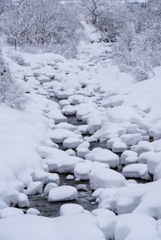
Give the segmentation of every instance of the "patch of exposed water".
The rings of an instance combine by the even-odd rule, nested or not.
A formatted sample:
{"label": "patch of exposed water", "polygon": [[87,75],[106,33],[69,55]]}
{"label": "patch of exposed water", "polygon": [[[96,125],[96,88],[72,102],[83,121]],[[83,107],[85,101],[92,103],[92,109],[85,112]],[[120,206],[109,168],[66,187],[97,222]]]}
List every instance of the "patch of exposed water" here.
{"label": "patch of exposed water", "polygon": [[30,208],[35,208],[39,210],[42,216],[51,217],[58,217],[59,215],[59,210],[62,205],[66,203],[75,203],[80,205],[84,207],[83,208],[91,212],[93,210],[97,208],[97,203],[96,205],[94,201],[93,203],[92,192],[90,189],[89,181],[85,181],[77,182],[74,180],[70,180],[66,179],[66,176],[69,174],[59,174],[60,178],[60,185],[69,185],[78,188],[80,184],[84,184],[85,185],[87,190],[85,191],[80,189],[79,191],[78,189],[78,196],[77,200],[67,201],[61,201],[52,203],[47,201],[47,196],[43,195],[30,196],[29,199],[30,204]]}

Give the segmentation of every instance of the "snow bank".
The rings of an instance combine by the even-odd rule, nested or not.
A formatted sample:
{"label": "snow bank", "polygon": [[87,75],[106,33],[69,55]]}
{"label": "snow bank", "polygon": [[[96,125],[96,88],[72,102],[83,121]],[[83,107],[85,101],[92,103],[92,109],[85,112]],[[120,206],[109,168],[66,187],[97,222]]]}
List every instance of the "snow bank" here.
{"label": "snow bank", "polygon": [[155,220],[153,218],[142,215],[125,214],[125,215],[120,216],[117,218],[115,230],[115,239],[118,240],[132,240],[136,239],[145,240],[151,240],[153,239],[158,240],[160,239],[159,235],[157,231],[157,224]]}
{"label": "snow bank", "polygon": [[[21,204],[20,201],[21,197],[17,191],[12,199],[11,188],[19,191],[23,191],[23,188],[28,186],[31,182],[33,173],[39,170],[45,173],[43,168],[44,166],[41,158],[37,151],[38,146],[39,146],[47,139],[48,123],[47,119],[43,115],[43,109],[42,109],[45,104],[46,100],[33,94],[32,97],[32,101],[27,107],[26,111],[22,112],[3,106],[0,106],[1,117],[0,122],[0,153],[1,157],[0,162],[1,167],[0,176],[0,182],[6,186],[6,190],[0,189],[0,198],[8,204],[12,203],[10,202]],[[40,101],[43,104],[40,108]],[[28,204],[25,199],[24,203]],[[11,200],[7,199],[11,197]],[[39,104],[37,103],[39,100]],[[20,194],[23,195],[23,193]]]}
{"label": "snow bank", "polygon": [[[2,219],[0,222],[0,239],[7,240],[15,239],[18,240],[24,240],[33,239],[33,235],[35,240],[52,240],[54,235],[55,240],[61,239],[63,240],[68,239],[75,240],[73,239],[83,240],[87,240],[91,239],[96,240],[105,240],[104,234],[102,232],[98,227],[97,220],[94,216],[89,216],[85,214],[76,214],[71,216],[63,216],[55,219],[37,216],[26,215],[22,216],[13,217]],[[5,227],[9,225],[10,231]]]}

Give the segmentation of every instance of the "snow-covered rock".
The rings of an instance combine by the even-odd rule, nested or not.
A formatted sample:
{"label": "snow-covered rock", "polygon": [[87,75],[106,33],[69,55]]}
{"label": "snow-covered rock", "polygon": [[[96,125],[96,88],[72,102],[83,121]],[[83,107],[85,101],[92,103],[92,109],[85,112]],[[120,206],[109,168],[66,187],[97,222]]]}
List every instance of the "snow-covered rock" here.
{"label": "snow-covered rock", "polygon": [[62,128],[60,129],[65,129],[70,131],[74,131],[77,130],[77,126],[75,126],[66,122],[62,122],[60,123],[55,125],[56,128],[58,129]]}
{"label": "snow-covered rock", "polygon": [[119,165],[119,157],[111,151],[106,149],[101,149],[97,151],[94,155],[93,161],[96,161],[109,164],[109,166],[114,168],[115,167]]}
{"label": "snow-covered rock", "polygon": [[65,106],[64,106],[62,110],[62,113],[66,116],[71,116],[76,114],[76,110],[75,106],[69,105]]}
{"label": "snow-covered rock", "polygon": [[44,190],[44,194],[48,195],[51,189],[58,187],[59,186],[55,183],[49,183],[45,186]]}
{"label": "snow-covered rock", "polygon": [[42,84],[46,82],[50,82],[50,78],[44,75],[40,75],[37,77],[37,81],[41,82],[39,83]]}
{"label": "snow-covered rock", "polygon": [[108,140],[106,145],[108,149],[112,149],[113,144],[116,143],[117,143],[121,142],[122,144],[121,138],[117,137],[116,138],[112,138]]}
{"label": "snow-covered rock", "polygon": [[85,162],[83,163],[77,163],[74,169],[74,174],[76,179],[79,180],[87,180],[89,179],[89,175],[92,167],[91,168],[91,164]]}
{"label": "snow-covered rock", "polygon": [[68,137],[70,138],[66,138],[63,142],[63,147],[66,149],[75,149],[84,141],[82,139],[74,137]]}
{"label": "snow-covered rock", "polygon": [[69,97],[68,100],[70,103],[70,104],[75,105],[77,105],[81,103],[82,101],[83,103],[84,97],[83,95],[73,95]]}
{"label": "snow-covered rock", "polygon": [[91,153],[89,152],[91,151],[87,148],[80,148],[80,146],[77,150],[77,156],[83,158],[85,158],[87,154]]}
{"label": "snow-covered rock", "polygon": [[127,145],[125,143],[121,142],[114,142],[112,146],[112,150],[114,153],[118,153],[123,152],[126,150],[127,150]]}
{"label": "snow-covered rock", "polygon": [[[69,156],[76,156],[76,152],[72,149],[68,149],[64,152],[68,153]],[[79,157],[79,156],[78,155],[78,157]]]}
{"label": "snow-covered rock", "polygon": [[150,180],[150,177],[148,173],[147,165],[145,164],[131,164],[123,168],[122,173],[125,177],[130,178],[139,178],[147,180]]}
{"label": "snow-covered rock", "polygon": [[157,167],[161,162],[161,152],[156,152],[158,153],[152,152],[148,152],[147,157],[147,162],[148,172],[154,174],[155,174],[155,170]]}
{"label": "snow-covered rock", "polygon": [[78,129],[81,133],[82,134],[84,135],[88,133],[88,126],[84,124],[85,125],[78,126]]}
{"label": "snow-covered rock", "polygon": [[127,181],[126,180],[121,174],[116,172],[116,171],[110,169],[104,168],[100,168],[100,169],[93,171],[90,174],[90,183],[91,189],[106,188],[116,188],[123,187],[127,185]]}
{"label": "snow-covered rock", "polygon": [[124,151],[121,155],[121,164],[126,164],[124,165],[132,163],[137,162],[138,156],[139,155],[135,152],[130,150],[128,150]]}
{"label": "snow-covered rock", "polygon": [[41,182],[31,182],[27,188],[26,193],[28,195],[32,195],[41,194],[43,191],[43,183]]}
{"label": "snow-covered rock", "polygon": [[40,211],[34,208],[29,208],[26,212],[26,214],[36,215],[40,215]]}
{"label": "snow-covered rock", "polygon": [[60,100],[59,103],[60,107],[63,108],[65,106],[70,105],[70,102],[67,100]]}
{"label": "snow-covered rock", "polygon": [[117,219],[115,214],[111,211],[106,209],[96,209],[91,212],[91,213],[98,218],[99,226],[101,230],[102,230],[105,235],[107,239],[114,239],[114,232],[116,219]]}
{"label": "snow-covered rock", "polygon": [[98,117],[90,118],[88,122],[88,130],[90,134],[94,134],[97,130],[101,129],[102,125],[102,117],[100,116]]}
{"label": "snow-covered rock", "polygon": [[121,138],[124,143],[129,146],[131,146],[137,144],[140,140],[141,142],[142,138],[141,134],[137,133],[133,134],[129,134],[121,135]]}
{"label": "snow-covered rock", "polygon": [[61,187],[54,188],[50,190],[48,197],[48,201],[51,202],[64,201],[77,199],[77,189],[75,187],[69,186],[59,186]]}
{"label": "snow-covered rock", "polygon": [[50,173],[52,174],[48,174],[46,181],[46,184],[51,183],[57,183],[55,184],[59,185],[60,179],[59,175],[56,173]]}
{"label": "snow-covered rock", "polygon": [[67,215],[71,215],[75,214],[84,213],[84,209],[81,205],[70,203],[66,204],[63,204],[60,209],[60,216]]}
{"label": "snow-covered rock", "polygon": [[149,130],[149,132],[148,132],[150,136],[154,138],[156,140],[161,138],[161,121],[158,121],[157,123],[152,126]]}
{"label": "snow-covered rock", "polygon": [[69,130],[65,129],[57,129],[55,130],[50,133],[50,137],[52,140],[53,141],[56,143],[63,143],[63,141],[67,138],[72,137],[76,137],[76,134],[73,132]]}

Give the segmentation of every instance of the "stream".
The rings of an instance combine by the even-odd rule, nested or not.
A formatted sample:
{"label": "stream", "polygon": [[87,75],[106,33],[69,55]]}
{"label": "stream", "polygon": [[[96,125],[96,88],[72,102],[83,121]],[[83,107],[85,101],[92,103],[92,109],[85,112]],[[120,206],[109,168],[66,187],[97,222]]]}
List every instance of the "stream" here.
{"label": "stream", "polygon": [[[97,204],[92,197],[92,192],[90,188],[90,185],[88,180],[84,181],[76,181],[73,179],[66,179],[66,178],[69,174],[62,173],[60,174],[59,172],[60,182],[60,186],[64,185],[68,185],[76,187],[78,191],[78,196],[77,200],[69,201],[68,201],[52,202],[54,203],[48,202],[47,196],[43,194],[34,196],[29,196],[30,208],[35,208],[39,210],[42,216],[51,217],[58,217],[59,215],[59,211],[61,206],[66,203],[75,203],[81,205],[86,210],[90,211],[90,212],[98,207]],[[84,124],[81,120],[77,120],[75,115],[71,115],[73,116],[67,116],[67,122],[71,124],[76,126],[80,126]],[[90,150],[97,147],[106,148],[106,142],[90,142]],[[149,181],[138,179],[134,179],[139,183],[146,183]],[[121,173],[122,171],[122,166],[118,166],[115,170]],[[57,144],[59,145],[59,149],[64,150],[63,145],[64,144]],[[58,99],[53,98],[54,101],[59,102]],[[121,153],[117,155],[120,157]],[[86,136],[91,136],[87,134]]]}
{"label": "stream", "polygon": [[83,189],[78,190],[78,196],[77,200],[67,201],[53,202],[55,203],[48,202],[47,197],[48,196],[39,195],[33,196],[29,196],[30,207],[33,208],[35,208],[39,210],[42,216],[51,217],[58,217],[59,215],[59,210],[62,205],[66,203],[73,203],[81,205],[85,209],[91,212],[93,210],[97,208],[97,204],[93,201],[91,194],[92,196],[92,192],[90,189],[89,181],[85,181],[77,182],[74,180],[69,180],[65,178],[69,175],[67,174],[59,174],[60,180],[60,186],[64,185],[68,185],[76,187],[78,189],[79,187],[82,188],[81,185],[83,185],[83,187],[86,187],[86,190],[81,190]]}

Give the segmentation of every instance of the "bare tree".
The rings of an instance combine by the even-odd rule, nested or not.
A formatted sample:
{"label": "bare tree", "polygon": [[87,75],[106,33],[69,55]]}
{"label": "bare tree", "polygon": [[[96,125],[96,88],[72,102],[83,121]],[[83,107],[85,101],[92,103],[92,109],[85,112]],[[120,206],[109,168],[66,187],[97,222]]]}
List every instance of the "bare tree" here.
{"label": "bare tree", "polygon": [[104,1],[102,0],[82,0],[82,6],[83,6],[86,17],[90,19],[91,23],[94,25],[96,25],[98,19],[102,14],[104,11]]}

